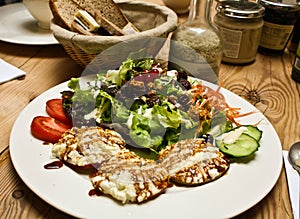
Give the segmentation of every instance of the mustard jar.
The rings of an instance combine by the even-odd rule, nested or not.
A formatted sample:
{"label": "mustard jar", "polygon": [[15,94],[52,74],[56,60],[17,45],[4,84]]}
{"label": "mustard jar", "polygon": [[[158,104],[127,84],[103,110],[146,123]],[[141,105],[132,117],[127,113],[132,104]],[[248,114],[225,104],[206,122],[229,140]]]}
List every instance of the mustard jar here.
{"label": "mustard jar", "polygon": [[246,64],[255,61],[256,56],[262,30],[263,24],[264,7],[254,2],[242,1],[221,1],[217,4],[216,9],[217,13],[214,17],[214,22],[220,31],[223,41],[223,50],[222,61],[227,63],[236,64]]}

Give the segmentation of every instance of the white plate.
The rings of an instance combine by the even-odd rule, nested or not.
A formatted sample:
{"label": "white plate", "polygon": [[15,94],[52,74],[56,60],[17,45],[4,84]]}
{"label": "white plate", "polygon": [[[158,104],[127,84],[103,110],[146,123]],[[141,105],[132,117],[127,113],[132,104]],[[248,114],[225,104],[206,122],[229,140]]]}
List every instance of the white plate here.
{"label": "white plate", "polygon": [[[60,92],[67,89],[67,84],[63,83],[47,91],[32,101],[21,113],[17,119],[12,130],[10,140],[10,153],[14,167],[21,178],[31,190],[51,205],[71,215],[82,218],[102,218],[111,219],[120,218],[137,219],[170,218],[174,219],[191,218],[229,218],[237,215],[252,207],[267,195],[275,184],[280,174],[282,166],[282,153],[280,141],[270,122],[259,112],[240,120],[247,124],[255,123],[262,119],[264,120],[258,125],[263,132],[261,146],[254,159],[247,163],[232,163],[227,174],[215,181],[198,187],[171,187],[166,192],[155,199],[141,204],[130,204],[122,205],[110,198],[104,196],[92,197],[87,194],[93,187],[86,176],[78,174],[66,166],[55,170],[47,170],[43,166],[53,161],[51,157],[51,148],[33,137],[30,132],[30,124],[34,116],[45,115],[45,104],[47,100],[60,96]],[[225,89],[221,89],[231,106],[237,106],[242,108],[242,112],[257,111],[252,105],[240,97]]]}
{"label": "white plate", "polygon": [[34,45],[43,45],[58,44],[58,41],[54,37],[51,30],[46,30],[39,28],[36,21],[30,14],[22,3],[15,3],[0,7],[0,40],[7,42],[19,44]]}

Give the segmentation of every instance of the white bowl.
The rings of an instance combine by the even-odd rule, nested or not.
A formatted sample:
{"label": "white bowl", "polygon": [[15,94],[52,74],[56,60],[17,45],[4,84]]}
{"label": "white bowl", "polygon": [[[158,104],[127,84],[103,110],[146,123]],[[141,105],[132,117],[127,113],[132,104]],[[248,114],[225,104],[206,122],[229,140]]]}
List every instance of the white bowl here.
{"label": "white bowl", "polygon": [[32,16],[37,20],[38,24],[38,26],[44,29],[50,29],[50,23],[53,16],[49,6],[49,0],[23,0],[23,2],[25,6]]}

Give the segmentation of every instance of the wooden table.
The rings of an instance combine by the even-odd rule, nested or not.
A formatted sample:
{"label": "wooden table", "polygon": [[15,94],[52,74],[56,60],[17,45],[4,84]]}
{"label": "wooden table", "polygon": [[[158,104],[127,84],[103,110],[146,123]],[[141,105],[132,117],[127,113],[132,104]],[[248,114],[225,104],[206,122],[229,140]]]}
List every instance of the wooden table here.
{"label": "wooden table", "polygon": [[[70,78],[79,76],[83,69],[72,60],[68,56],[60,45],[44,46],[33,46],[17,45],[4,42],[0,42],[0,57],[11,64],[18,67],[27,73],[25,77],[5,83],[0,85],[0,168],[0,218],[72,218],[49,205],[32,192],[22,181],[17,174],[11,162],[9,151],[9,138],[12,127],[18,115],[30,101],[48,89]],[[283,149],[288,149],[293,142],[300,140],[300,84],[295,83],[290,76],[294,54],[287,51],[281,56],[273,57],[258,54],[255,63],[245,66],[221,65],[220,74],[220,79],[224,81],[224,87],[248,100],[268,118],[276,130],[280,138]],[[289,198],[285,172],[283,168],[280,176],[275,186],[265,198],[253,207],[235,218],[276,218],[280,219],[293,218]],[[161,1],[151,0],[156,3]]]}

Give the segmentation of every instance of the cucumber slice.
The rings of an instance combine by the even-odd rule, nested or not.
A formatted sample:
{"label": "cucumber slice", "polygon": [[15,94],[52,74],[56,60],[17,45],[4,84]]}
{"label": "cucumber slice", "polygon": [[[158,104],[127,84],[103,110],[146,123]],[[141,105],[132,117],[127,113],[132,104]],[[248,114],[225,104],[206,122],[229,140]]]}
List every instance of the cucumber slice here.
{"label": "cucumber slice", "polygon": [[[260,140],[262,136],[262,132],[263,131],[259,130],[256,126],[248,125],[243,126],[247,128],[247,131],[242,132],[245,134],[247,134],[254,138],[256,141],[260,141]],[[237,128],[239,128],[238,126]]]}
{"label": "cucumber slice", "polygon": [[244,125],[236,127],[229,131],[239,130],[237,129],[243,129],[242,133],[247,134],[255,139],[255,140],[260,141],[260,140],[262,136],[262,131],[257,128],[256,126],[250,125]]}
{"label": "cucumber slice", "polygon": [[258,150],[259,146],[259,144],[257,140],[249,135],[244,133],[242,133],[234,142],[229,144],[225,144],[221,137],[219,140],[216,140],[217,146],[218,146],[220,151],[228,155],[235,157],[243,157],[251,155],[253,153]]}

